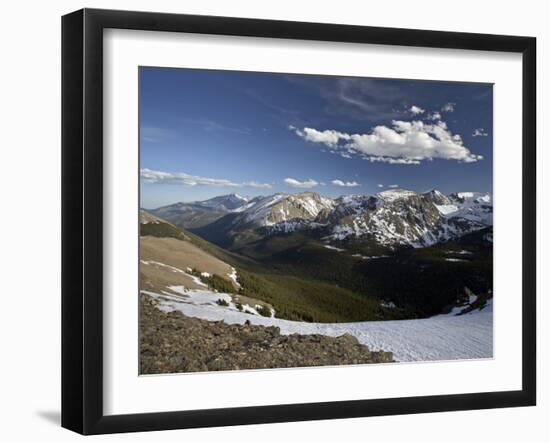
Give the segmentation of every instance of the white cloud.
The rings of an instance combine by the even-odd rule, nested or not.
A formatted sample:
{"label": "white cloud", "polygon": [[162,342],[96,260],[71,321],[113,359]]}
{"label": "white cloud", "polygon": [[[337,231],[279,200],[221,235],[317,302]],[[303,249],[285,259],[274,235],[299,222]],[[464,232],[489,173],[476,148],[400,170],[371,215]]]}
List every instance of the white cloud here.
{"label": "white cloud", "polygon": [[341,139],[349,140],[349,135],[336,131],[332,130],[318,131],[314,129],[306,127],[301,130],[292,126],[289,126],[290,129],[295,131],[296,134],[308,141],[316,143],[322,143],[330,147],[336,147],[338,143]]}
{"label": "white cloud", "polygon": [[307,189],[312,188],[318,185],[319,185],[319,183],[313,179],[309,179],[304,181],[300,181],[293,178],[285,178],[284,181],[287,185],[298,188],[303,188]]}
{"label": "white cloud", "polygon": [[419,160],[413,159],[399,158],[395,158],[379,156],[373,156],[369,157],[364,157],[364,159],[369,161],[372,162],[378,162],[392,164],[420,165],[421,161]]}
{"label": "white cloud", "polygon": [[488,136],[488,134],[485,130],[484,128],[476,128],[473,133],[472,135],[473,137],[484,136]]}
{"label": "white cloud", "polygon": [[385,186],[383,184],[379,184],[377,185],[379,188],[383,188]]}
{"label": "white cloud", "polygon": [[389,187],[387,188],[399,188],[399,185],[397,184],[392,184],[387,186]]}
{"label": "white cloud", "polygon": [[211,186],[236,187],[271,188],[271,185],[266,183],[259,183],[254,181],[242,182],[236,182],[226,179],[222,179],[197,176],[181,172],[169,172],[157,171],[146,168],[140,170],[140,177],[145,181],[149,183],[157,183],[176,184],[188,186]]}
{"label": "white cloud", "polygon": [[414,105],[410,107],[409,111],[414,115],[416,115],[421,114],[425,112],[425,110],[417,106]]}
{"label": "white cloud", "polygon": [[449,102],[444,105],[443,106],[441,109],[442,112],[454,112],[456,103]]}
{"label": "white cloud", "polygon": [[442,117],[440,113],[436,111],[428,115],[427,118],[429,120],[441,120]]}
{"label": "white cloud", "polygon": [[269,189],[273,187],[270,184],[266,183],[261,183],[254,181],[246,181],[248,182],[243,182],[241,185],[244,187],[248,187],[264,189]]}
{"label": "white cloud", "polygon": [[343,181],[339,179],[332,180],[332,184],[339,187],[356,187],[361,186],[360,184],[355,181]]}
{"label": "white cloud", "polygon": [[292,128],[297,135],[308,141],[325,145],[338,154],[347,158],[356,157],[373,162],[382,162],[392,164],[419,164],[423,161],[437,159],[453,160],[465,162],[475,162],[481,160],[482,156],[473,154],[464,144],[460,135],[451,133],[445,122],[441,121],[434,122],[433,124],[420,121],[408,121],[392,120],[392,127],[382,126],[376,126],[367,134],[350,134],[332,130],[325,130],[321,131],[306,127],[302,129]]}

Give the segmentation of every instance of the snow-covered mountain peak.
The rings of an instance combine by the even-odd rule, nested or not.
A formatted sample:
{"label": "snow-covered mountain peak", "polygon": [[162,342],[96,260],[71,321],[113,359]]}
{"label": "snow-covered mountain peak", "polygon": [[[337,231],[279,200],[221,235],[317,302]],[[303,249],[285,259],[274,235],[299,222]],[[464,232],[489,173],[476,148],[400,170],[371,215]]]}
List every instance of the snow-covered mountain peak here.
{"label": "snow-covered mountain peak", "polygon": [[431,190],[423,193],[422,195],[426,198],[433,202],[436,205],[447,205],[451,204],[451,202],[448,196],[444,195],[443,193],[436,189]]}
{"label": "snow-covered mountain peak", "polygon": [[415,247],[422,247],[449,240],[487,227],[492,225],[492,206],[487,203],[489,196],[479,193],[459,193],[447,196],[435,189],[421,194],[409,190],[397,188],[380,192],[366,204],[358,205],[359,199],[340,199],[341,203],[345,201],[349,204],[345,209],[338,205],[337,211],[340,215],[339,220],[334,216],[330,218],[332,234],[326,238],[342,241],[351,238],[372,238],[379,244],[391,246],[398,245],[407,245]]}
{"label": "snow-covered mountain peak", "polygon": [[194,203],[194,204],[209,208],[227,211],[231,211],[236,209],[244,205],[249,201],[248,198],[233,193],[233,194],[224,195],[215,197],[210,199]]}
{"label": "snow-covered mountain peak", "polygon": [[450,198],[464,202],[490,203],[492,199],[490,193],[474,192],[458,192],[450,194]]}
{"label": "snow-covered mountain peak", "polygon": [[458,192],[449,194],[450,204],[442,208],[438,207],[439,211],[447,217],[460,217],[464,219],[493,226],[493,210],[492,197],[490,193],[470,192]]}
{"label": "snow-covered mountain peak", "polygon": [[235,194],[219,196],[202,202],[174,205],[156,210],[155,214],[174,223],[187,227],[181,220],[185,221],[191,228],[205,226],[220,219],[221,223],[211,229],[218,229],[226,223],[227,235],[237,235],[241,232],[260,229],[255,235],[275,235],[282,232],[288,233],[298,230],[323,230],[319,234],[328,240],[346,241],[353,238],[362,241],[373,241],[381,245],[422,247],[445,241],[492,226],[492,199],[490,193],[462,192],[446,195],[436,189],[421,193],[405,189],[397,188],[386,190],[374,195],[345,195],[334,199],[309,191],[294,194],[282,193],[248,198]]}
{"label": "snow-covered mountain peak", "polygon": [[334,207],[334,200],[320,195],[316,193],[312,192],[304,192],[289,197],[295,204],[303,209],[308,212],[311,217],[316,217],[322,210],[331,209]]}
{"label": "snow-covered mountain peak", "polygon": [[322,210],[332,210],[334,203],[332,199],[325,197],[313,192],[303,192],[295,195],[281,193],[272,195],[259,200],[253,205],[243,212],[246,222],[255,222],[262,226],[271,226],[275,224],[295,219],[314,220]]}
{"label": "snow-covered mountain peak", "polygon": [[245,201],[245,202],[249,200],[249,198],[236,193],[231,193],[233,194],[228,195],[236,199],[240,200]]}
{"label": "snow-covered mountain peak", "polygon": [[390,189],[378,193],[377,196],[387,202],[392,202],[399,199],[403,199],[418,195],[416,192],[409,190],[398,188],[394,189]]}

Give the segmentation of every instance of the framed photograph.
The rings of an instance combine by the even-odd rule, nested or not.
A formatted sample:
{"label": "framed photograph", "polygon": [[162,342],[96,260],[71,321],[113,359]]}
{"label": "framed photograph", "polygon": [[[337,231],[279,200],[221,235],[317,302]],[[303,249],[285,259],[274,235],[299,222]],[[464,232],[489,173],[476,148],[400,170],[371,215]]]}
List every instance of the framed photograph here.
{"label": "framed photograph", "polygon": [[233,18],[84,9],[62,17],[62,159],[63,163],[62,426],[83,434],[93,434],[536,405],[535,267],[536,254],[535,75],[535,38]]}

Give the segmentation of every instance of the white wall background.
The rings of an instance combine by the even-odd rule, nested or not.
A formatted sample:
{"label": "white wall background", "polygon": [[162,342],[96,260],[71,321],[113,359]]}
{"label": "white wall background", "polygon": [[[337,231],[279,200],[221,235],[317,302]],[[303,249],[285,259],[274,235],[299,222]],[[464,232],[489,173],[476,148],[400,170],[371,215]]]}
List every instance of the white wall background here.
{"label": "white wall background", "polygon": [[[216,0],[206,0],[179,4],[165,0],[147,1],[142,0],[80,1],[54,0],[49,2],[13,1],[3,3],[0,45],[0,127],[3,133],[0,144],[0,304],[0,439],[8,442],[31,441],[74,441],[84,438],[59,427],[60,395],[60,16],[82,7],[143,10],[323,22],[536,36],[538,40],[538,147],[542,153],[544,124],[550,120],[550,94],[542,85],[544,74],[549,75],[550,34],[544,2],[534,0],[490,2],[466,0],[450,3],[432,0],[379,2],[362,2],[343,0],[336,2]],[[542,321],[550,303],[543,299],[550,286],[548,278],[539,278],[539,407],[527,408],[358,419],[120,435],[96,437],[93,441],[172,441],[277,442],[304,439],[326,442],[344,439],[383,441],[461,442],[466,441],[549,441],[550,385],[546,376],[550,368],[549,353],[550,323]],[[550,196],[549,180],[542,178],[542,168],[549,170],[548,157],[539,156],[539,225],[550,222],[548,208],[541,205]],[[539,276],[549,264],[549,236],[539,233]],[[520,210],[511,202],[511,210]]]}

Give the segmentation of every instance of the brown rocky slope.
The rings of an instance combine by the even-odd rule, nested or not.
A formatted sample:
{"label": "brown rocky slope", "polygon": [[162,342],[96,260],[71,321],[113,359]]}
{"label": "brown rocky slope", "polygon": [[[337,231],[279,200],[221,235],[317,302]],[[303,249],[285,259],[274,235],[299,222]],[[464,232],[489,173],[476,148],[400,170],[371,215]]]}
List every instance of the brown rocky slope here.
{"label": "brown rocky slope", "polygon": [[348,334],[338,337],[331,337],[320,335],[281,335],[278,327],[268,327],[252,325],[229,325],[223,322],[212,322],[188,317],[178,312],[166,313],[156,309],[154,300],[142,294],[140,301],[140,374],[146,374],[275,368],[303,367],[333,365],[377,363],[393,362],[393,358],[390,352],[371,352],[366,345],[359,344],[356,338]]}

